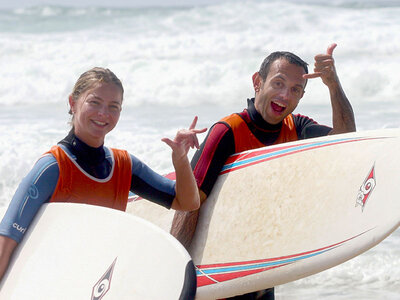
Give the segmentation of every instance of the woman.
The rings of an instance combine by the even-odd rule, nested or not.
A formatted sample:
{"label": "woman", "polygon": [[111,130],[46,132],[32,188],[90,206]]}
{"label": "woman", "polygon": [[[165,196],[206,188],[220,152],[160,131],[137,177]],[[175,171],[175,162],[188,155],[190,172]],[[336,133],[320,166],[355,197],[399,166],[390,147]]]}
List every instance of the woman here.
{"label": "woman", "polygon": [[47,202],[68,202],[83,203],[108,207],[125,211],[129,192],[130,191],[166,207],[181,210],[194,210],[199,208],[199,196],[197,186],[187,157],[188,147],[199,147],[196,133],[204,133],[207,129],[195,130],[197,116],[188,130],[180,130],[173,141],[167,138],[161,139],[172,148],[172,160],[176,174],[176,183],[155,173],[135,157],[124,150],[110,149],[103,146],[106,134],[114,128],[120,117],[124,91],[121,82],[109,69],[94,68],[80,75],[69,98],[72,129],[67,136],[37,161],[33,168],[20,184],[0,225],[0,280],[7,267],[12,254],[41,205]]}

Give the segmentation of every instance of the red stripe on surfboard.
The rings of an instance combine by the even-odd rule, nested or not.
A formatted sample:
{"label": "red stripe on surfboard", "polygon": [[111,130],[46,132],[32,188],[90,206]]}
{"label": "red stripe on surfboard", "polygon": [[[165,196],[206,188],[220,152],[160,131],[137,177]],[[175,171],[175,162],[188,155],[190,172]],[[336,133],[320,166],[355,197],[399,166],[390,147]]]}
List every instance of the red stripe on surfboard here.
{"label": "red stripe on surfboard", "polygon": [[197,277],[197,287],[205,286],[213,284],[217,283],[215,281],[208,277],[206,276],[208,275],[200,275],[198,276]]}
{"label": "red stripe on surfboard", "polygon": [[238,278],[247,276],[265,271],[277,268],[287,265],[291,263],[288,263],[284,264],[275,266],[267,267],[262,268],[253,270],[249,270],[237,272],[226,273],[214,275],[201,275],[197,277],[197,287],[200,287],[217,283],[227,281]]}
{"label": "red stripe on surfboard", "polygon": [[[240,161],[261,155],[286,149],[292,148],[294,147],[298,147],[299,145],[293,145],[289,146],[283,146],[270,149],[270,148],[265,149],[261,150],[258,150],[247,153],[242,153],[234,154],[228,158],[226,162],[225,161],[225,165],[236,162]],[[304,143],[306,144],[302,144],[302,146],[305,145],[312,144],[310,143]]]}
{"label": "red stripe on surfboard", "polygon": [[[304,146],[312,144],[312,142],[307,142],[297,145],[283,146],[279,147],[275,147],[272,149],[266,149],[255,151],[247,152],[234,154],[228,158],[225,164],[229,164],[235,162],[235,161],[239,161],[250,158],[260,155],[273,152],[279,151],[285,149],[296,148],[294,147]],[[329,144],[319,145],[322,146],[326,146],[333,145],[339,143],[352,142],[370,140],[385,138],[387,137],[378,137],[376,138],[355,138],[350,140],[346,140]],[[308,149],[303,149],[304,151]],[[313,142],[316,143],[320,143],[318,142]]]}
{"label": "red stripe on surfboard", "polygon": [[[376,138],[370,138],[366,139],[349,140],[343,141],[316,146],[297,150],[269,157],[262,159],[246,164],[231,168],[221,172],[220,175],[235,171],[240,169],[274,159],[301,152],[335,145],[348,143],[373,139],[378,139]],[[284,147],[271,149],[270,151],[258,151],[257,155],[254,155],[245,157],[246,154],[243,154],[243,157],[232,162],[231,163],[237,162],[246,159],[259,156],[264,154],[276,152],[280,151],[284,149],[288,149],[311,144],[309,142],[308,144],[304,144],[293,146]],[[250,154],[252,153],[247,153]]]}
{"label": "red stripe on surfboard", "polygon": [[172,180],[176,180],[176,176],[175,172],[170,172],[172,173],[169,173],[165,175],[162,175],[165,177]]}
{"label": "red stripe on surfboard", "polygon": [[321,248],[314,250],[300,253],[291,255],[272,258],[256,260],[238,262],[224,263],[217,264],[199,265],[196,267],[200,270],[222,267],[231,267],[245,265],[260,264],[258,263],[273,262],[288,259],[304,256],[331,248],[341,244],[347,241],[348,240],[345,241]]}
{"label": "red stripe on surfboard", "polygon": [[271,262],[276,261],[293,258],[301,256],[309,255],[310,254],[321,251],[331,248],[336,247],[347,242],[360,236],[374,229],[375,228],[371,228],[371,229],[365,231],[357,235],[337,243],[331,245],[316,249],[291,255],[283,256],[272,258],[256,260],[238,262],[222,263],[217,264],[199,265],[196,266],[199,270],[211,268],[222,267],[237,266],[241,265],[254,264],[266,262]]}

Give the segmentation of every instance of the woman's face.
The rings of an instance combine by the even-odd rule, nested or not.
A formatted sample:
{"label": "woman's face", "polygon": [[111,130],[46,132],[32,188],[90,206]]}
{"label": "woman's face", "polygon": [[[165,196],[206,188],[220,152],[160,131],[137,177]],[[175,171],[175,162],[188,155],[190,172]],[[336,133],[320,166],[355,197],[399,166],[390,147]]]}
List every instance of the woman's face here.
{"label": "woman's face", "polygon": [[91,147],[99,147],[104,144],[105,135],[115,127],[118,121],[122,107],[122,92],[119,87],[112,83],[98,83],[92,88],[81,94],[77,100],[73,100],[72,96],[70,96],[69,101],[73,115],[73,124],[76,136]]}

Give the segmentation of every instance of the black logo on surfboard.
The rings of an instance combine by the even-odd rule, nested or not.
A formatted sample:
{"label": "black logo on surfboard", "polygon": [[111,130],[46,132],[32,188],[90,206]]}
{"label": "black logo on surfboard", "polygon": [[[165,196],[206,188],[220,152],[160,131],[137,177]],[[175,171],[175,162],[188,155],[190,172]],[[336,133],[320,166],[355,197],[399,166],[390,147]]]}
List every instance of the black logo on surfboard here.
{"label": "black logo on surfboard", "polygon": [[102,299],[105,294],[109,291],[111,285],[111,281],[114,268],[117,258],[115,258],[115,259],[111,265],[108,269],[96,284],[93,288],[91,300],[98,300]]}

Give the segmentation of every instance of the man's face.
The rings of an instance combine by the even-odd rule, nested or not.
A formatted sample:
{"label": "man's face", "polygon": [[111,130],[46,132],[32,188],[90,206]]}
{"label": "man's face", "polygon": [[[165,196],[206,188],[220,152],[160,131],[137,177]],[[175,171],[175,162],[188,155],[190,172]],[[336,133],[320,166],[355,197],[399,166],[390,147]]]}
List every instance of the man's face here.
{"label": "man's face", "polygon": [[271,65],[269,72],[264,82],[258,73],[258,72],[253,75],[253,84],[256,92],[255,101],[255,108],[261,115],[265,121],[271,124],[279,124],[286,116],[294,111],[304,94],[304,90],[306,83],[306,79],[303,78],[305,71],[303,67],[289,63],[286,59],[282,58],[274,61]]}

